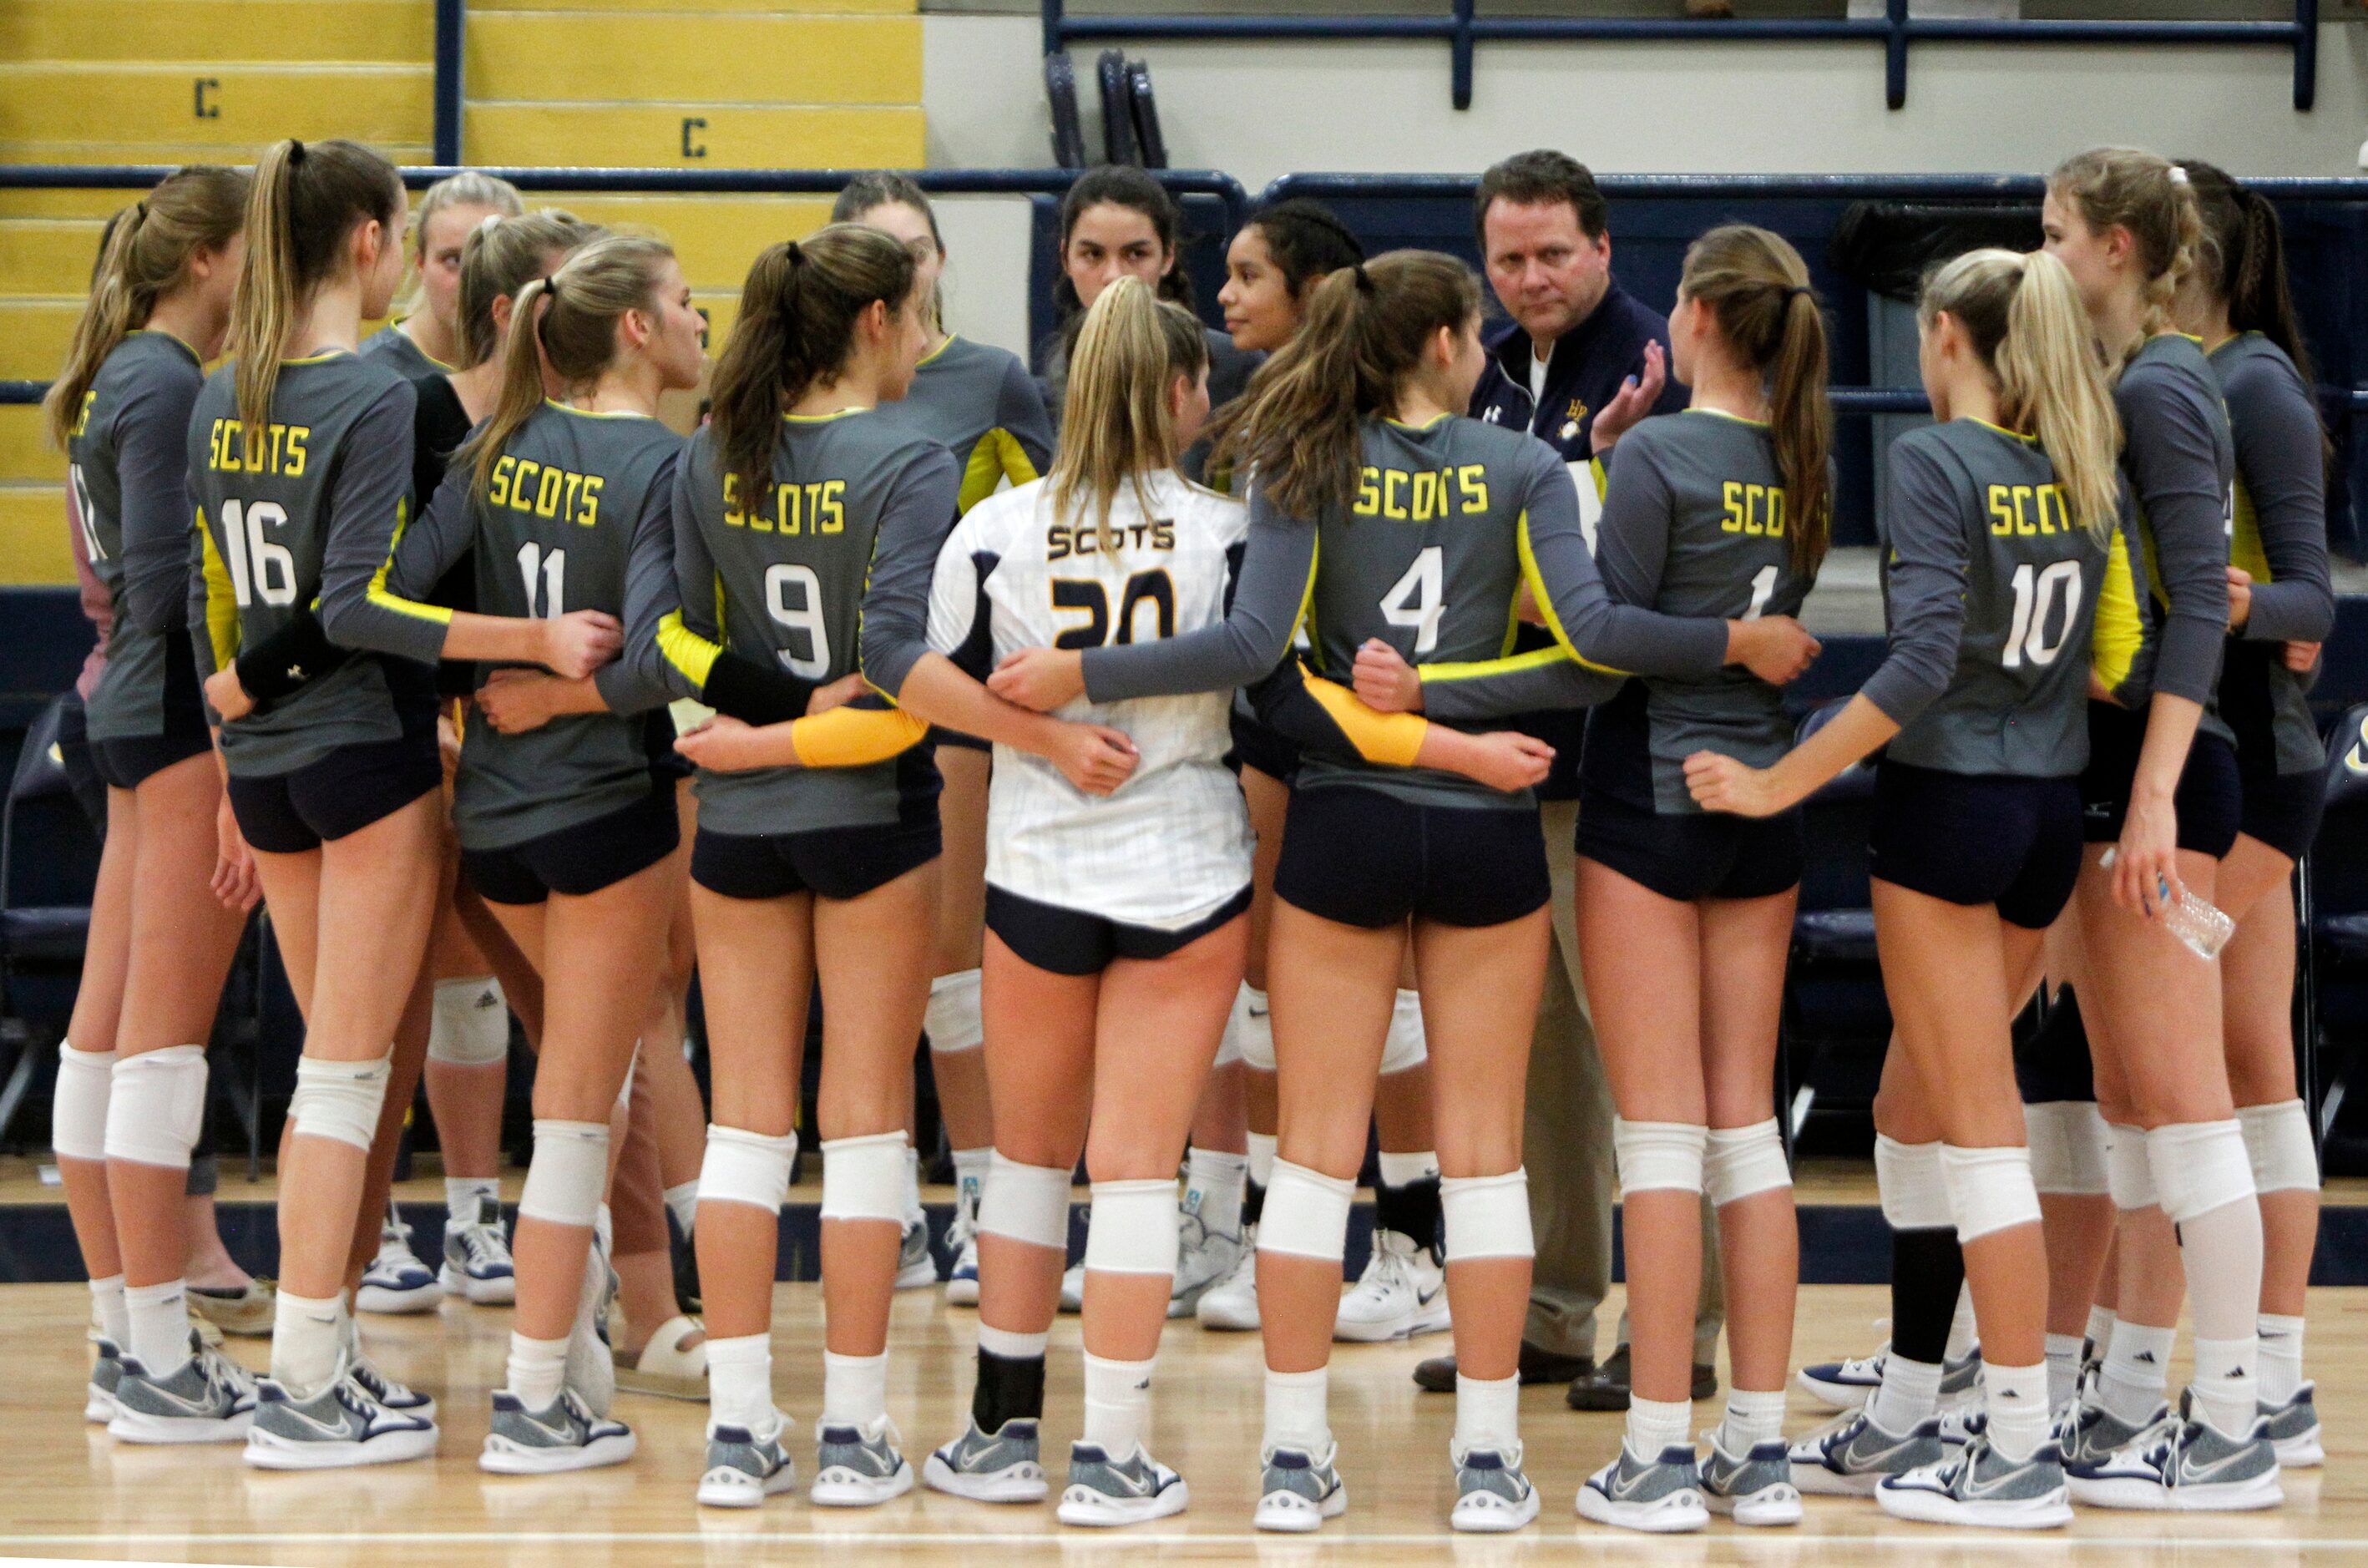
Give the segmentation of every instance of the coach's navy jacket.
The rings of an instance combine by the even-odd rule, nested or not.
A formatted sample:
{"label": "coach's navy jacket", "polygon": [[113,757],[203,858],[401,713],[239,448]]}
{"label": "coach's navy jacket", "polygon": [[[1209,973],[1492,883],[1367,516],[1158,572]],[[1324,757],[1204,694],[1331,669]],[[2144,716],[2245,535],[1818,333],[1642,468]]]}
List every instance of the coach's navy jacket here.
{"label": "coach's navy jacket", "polygon": [[[1487,338],[1488,364],[1474,392],[1469,413],[1484,422],[1527,429],[1556,449],[1566,462],[1587,463],[1594,413],[1615,396],[1626,378],[1642,373],[1646,343],[1658,341],[1668,354],[1670,341],[1667,319],[1627,294],[1614,278],[1595,311],[1557,343],[1549,359],[1543,399],[1531,399],[1531,338],[1517,322]],[[1575,799],[1585,714],[1571,710],[1522,715],[1512,725],[1557,747],[1552,774],[1536,793],[1544,800]],[[1690,391],[1677,382],[1673,371],[1652,412],[1656,415],[1682,410],[1690,400]],[[1523,627],[1519,648],[1549,646],[1549,636],[1537,627]],[[1566,852],[1568,846],[1550,846],[1550,852]]]}

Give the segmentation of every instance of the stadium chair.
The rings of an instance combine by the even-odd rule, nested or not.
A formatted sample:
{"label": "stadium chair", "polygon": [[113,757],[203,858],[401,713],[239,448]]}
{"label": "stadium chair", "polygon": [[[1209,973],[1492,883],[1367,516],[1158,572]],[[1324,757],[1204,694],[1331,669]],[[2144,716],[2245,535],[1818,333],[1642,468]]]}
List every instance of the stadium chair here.
{"label": "stadium chair", "polygon": [[1148,169],[1162,169],[1170,166],[1147,62],[1136,60],[1126,67],[1132,123],[1142,165]]}
{"label": "stadium chair", "polygon": [[0,997],[5,997],[5,1021],[0,1021],[0,1048],[13,1053],[7,1078],[0,1089],[0,1136],[4,1138],[63,1031],[73,1008],[88,928],[99,853],[98,842],[73,795],[56,747],[62,699],[46,707],[27,732],[0,817]]}
{"label": "stadium chair", "polygon": [[[1794,1085],[1787,1112],[1787,1128],[1796,1137],[1821,1095],[1849,1104],[1870,1105],[1891,1023],[1877,966],[1868,869],[1867,843],[1873,790],[1872,761],[1855,766],[1816,792],[1802,807],[1804,861],[1786,991],[1779,1089]],[[1822,727],[1843,705],[1836,700],[1812,710],[1801,724],[1802,739]]]}
{"label": "stadium chair", "polygon": [[2328,1172],[2368,1170],[2368,1101],[2347,1108],[2351,1066],[2368,1033],[2368,703],[2351,708],[2330,736],[2326,814],[2305,867],[2302,910],[2308,936],[2302,951],[2305,1017],[2308,1020],[2302,1093],[2317,1110]]}
{"label": "stadium chair", "polygon": [[1139,165],[1141,161],[1135,143],[1131,89],[1122,51],[1114,49],[1102,51],[1096,65],[1101,111],[1105,161],[1111,165]]}
{"label": "stadium chair", "polygon": [[1073,63],[1065,51],[1055,51],[1046,55],[1043,67],[1050,115],[1053,165],[1066,169],[1084,169],[1087,165]]}

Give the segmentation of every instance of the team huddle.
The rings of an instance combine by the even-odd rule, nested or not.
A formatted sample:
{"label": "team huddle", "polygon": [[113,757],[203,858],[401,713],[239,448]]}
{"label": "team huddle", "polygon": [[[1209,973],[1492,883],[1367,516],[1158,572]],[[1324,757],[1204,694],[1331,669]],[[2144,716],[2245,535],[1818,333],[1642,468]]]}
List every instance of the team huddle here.
{"label": "team huddle", "polygon": [[[2315,835],[2324,760],[2304,697],[2331,621],[2322,434],[2271,207],[2211,166],[2103,148],[2049,176],[2041,251],[1971,250],[1928,276],[1916,315],[1933,422],[1890,445],[1878,517],[1888,653],[1857,695],[1798,725],[1782,693],[1818,653],[1796,618],[1828,548],[1835,490],[1824,307],[1785,238],[1726,224],[1692,243],[1667,326],[1558,450],[1543,341],[1522,415],[1483,334],[1482,278],[1440,253],[1372,256],[1321,206],[1280,202],[1232,236],[1223,335],[1190,311],[1172,199],[1137,170],[1093,170],[1063,204],[1063,327],[1029,367],[946,331],[936,217],[910,179],[859,178],[821,231],[757,256],[711,379],[690,288],[667,244],[522,206],[502,182],[464,174],[410,205],[391,164],[337,140],[278,143],[247,173],[184,168],[114,222],[50,415],[113,626],[85,725],[108,828],[85,984],[58,1073],[54,1142],[94,1298],[88,1417],[131,1443],[237,1443],[266,1470],[396,1463],[437,1452],[438,1405],[371,1363],[353,1315],[461,1296],[516,1312],[479,1464],[534,1475],[628,1462],[619,1389],[710,1401],[700,1504],[752,1508],[807,1480],[816,1506],[879,1506],[923,1483],[981,1503],[1042,1502],[1045,1356],[1055,1313],[1082,1311],[1085,1410],[1056,1505],[1064,1524],[1127,1526],[1184,1510],[1188,1483],[1148,1450],[1156,1352],[1171,1315],[1264,1337],[1258,1528],[1312,1532],[1349,1504],[1326,1402],[1333,1342],[1452,1328],[1454,1529],[1518,1530],[1540,1513],[1518,1420],[1535,1244],[1522,1143],[1531,1039],[1559,925],[1572,931],[1611,1096],[1629,1279],[1625,1440],[1576,1494],[1581,1517],[1645,1532],[1797,1523],[1804,1492],[1859,1494],[1911,1520],[2041,1528],[2102,1508],[2265,1508],[2321,1445],[2299,1357],[2318,1175],[2291,1058],[2292,869]],[[1809,795],[1872,758],[1875,938],[1896,1030],[1876,1106],[1880,1199],[1894,1235],[1893,1336],[1881,1353],[1803,1374],[1842,1415],[1786,1440],[1799,1240],[1773,1078]],[[268,1377],[252,1378],[193,1328],[182,1210],[222,977],[258,896],[307,1027],[279,1158],[279,1267]],[[917,1199],[912,1062],[925,1028],[959,1188],[948,1300],[978,1308],[970,1423],[915,1466],[889,1408],[891,1297],[938,1278]],[[819,1147],[825,1352],[813,1449],[775,1403],[771,1336],[779,1214],[801,1146]],[[387,1199],[404,1116],[425,1073],[452,1213],[440,1272],[413,1257]],[[1707,1207],[1728,1287],[1731,1390],[1701,1449],[1690,1426]],[[507,1235],[495,1179],[508,1010],[536,1050],[532,1162]],[[1533,153],[1484,180],[1478,215],[1569,210],[1601,246],[1585,169]],[[1342,1296],[1351,1199],[1377,1118],[1382,1153],[1373,1267]],[[2192,1386],[2164,1400],[2182,1278],[2195,1328]],[[695,969],[713,1084],[704,1107],[681,1047]],[[694,1245],[697,1320],[677,1310],[668,1211]],[[820,1000],[817,1125],[799,1126],[807,1009]],[[427,302],[374,336],[404,280],[411,233]],[[1078,1163],[1092,1181],[1082,1267],[1066,1267]],[[2235,923],[2224,951],[2180,935],[2214,903]],[[1543,830],[1539,792],[1560,766],[1577,803]],[[2046,1037],[2017,1054],[2015,1022],[2044,986]]]}

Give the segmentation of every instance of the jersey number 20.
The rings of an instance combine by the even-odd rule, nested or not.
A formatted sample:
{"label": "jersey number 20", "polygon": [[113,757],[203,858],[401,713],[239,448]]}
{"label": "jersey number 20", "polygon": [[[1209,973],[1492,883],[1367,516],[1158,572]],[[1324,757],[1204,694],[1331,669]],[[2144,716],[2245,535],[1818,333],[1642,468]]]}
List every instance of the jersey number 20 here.
{"label": "jersey number 20", "polygon": [[[1050,585],[1051,602],[1056,612],[1084,612],[1087,621],[1060,631],[1053,645],[1063,650],[1099,647],[1111,641],[1112,620],[1106,586],[1097,579],[1053,579]],[[1122,586],[1116,621],[1116,643],[1124,644],[1133,642],[1137,613],[1145,603],[1155,608],[1157,638],[1163,640],[1175,636],[1176,608],[1173,583],[1165,568],[1133,573]]]}

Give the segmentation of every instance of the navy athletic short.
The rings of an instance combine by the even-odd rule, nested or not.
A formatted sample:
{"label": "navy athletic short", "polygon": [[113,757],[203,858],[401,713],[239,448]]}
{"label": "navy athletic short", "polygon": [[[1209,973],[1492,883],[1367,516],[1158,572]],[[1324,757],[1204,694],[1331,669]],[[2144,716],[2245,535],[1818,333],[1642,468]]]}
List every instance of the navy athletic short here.
{"label": "navy athletic short", "polygon": [[1762,820],[1714,812],[1666,813],[1649,810],[1607,791],[1583,787],[1575,845],[1577,855],[1618,872],[1664,898],[1689,903],[1706,899],[1738,900],[1773,896],[1796,887],[1801,881],[1804,857],[1799,812],[1792,810]]}
{"label": "navy athletic short", "polygon": [[[2177,847],[2217,859],[2226,856],[2240,828],[2242,795],[2235,748],[2215,734],[2197,733],[2174,796],[2178,825]],[[2124,824],[2131,787],[2144,741],[2146,718],[2110,703],[2091,700],[2089,712],[2089,761],[2079,778],[2086,843],[2118,843]]]}
{"label": "navy athletic short", "polygon": [[727,835],[700,825],[695,837],[690,867],[691,879],[702,888],[726,897],[752,900],[774,899],[809,892],[826,899],[851,900],[882,886],[940,856],[942,842],[933,798],[902,822],[761,835]]}
{"label": "navy athletic short", "polygon": [[270,853],[304,853],[364,828],[443,786],[443,775],[431,710],[424,724],[407,725],[404,733],[393,740],[350,744],[292,772],[258,778],[230,775],[227,790],[242,834],[252,849]]}
{"label": "navy athletic short", "polygon": [[1961,905],[1995,904],[2003,921],[2028,929],[2044,929],[2054,923],[2072,896],[2082,860],[2081,801],[2075,779],[2003,776],[1969,776],[1886,760],[1878,765],[1870,835],[1870,875],[1907,890]]}
{"label": "navy athletic short", "polygon": [[1170,930],[1114,920],[1028,898],[989,884],[985,892],[985,926],[1019,957],[1038,969],[1063,975],[1082,976],[1100,973],[1115,960],[1159,960],[1245,915],[1251,903],[1252,889],[1247,886],[1211,914],[1185,926]]}
{"label": "navy athletic short", "polygon": [[544,903],[551,894],[579,897],[595,893],[644,869],[673,853],[679,844],[679,822],[672,782],[653,777],[652,786],[640,799],[612,812],[508,846],[461,852],[461,872],[487,903],[515,905]]}
{"label": "navy athletic short", "polygon": [[1418,805],[1370,787],[1330,784],[1292,791],[1273,890],[1278,897],[1305,912],[1345,925],[1374,929],[1414,917],[1466,927],[1492,926],[1524,917],[1545,905],[1552,891],[1534,810]]}

